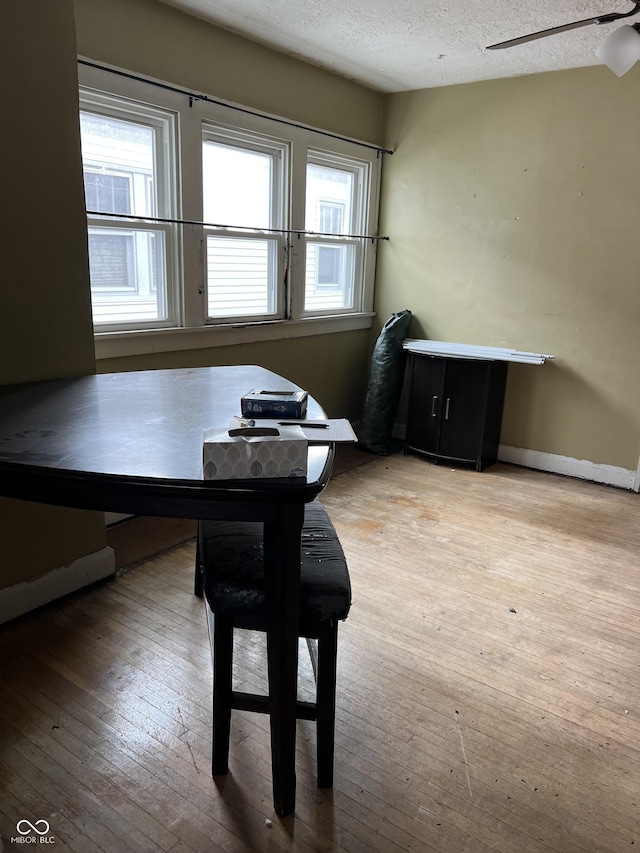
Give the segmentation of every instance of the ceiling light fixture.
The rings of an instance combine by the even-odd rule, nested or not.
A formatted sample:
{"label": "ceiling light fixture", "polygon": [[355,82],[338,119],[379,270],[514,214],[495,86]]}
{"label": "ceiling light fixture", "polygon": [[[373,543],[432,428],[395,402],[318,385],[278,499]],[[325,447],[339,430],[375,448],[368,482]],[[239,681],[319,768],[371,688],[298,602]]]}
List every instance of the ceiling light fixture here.
{"label": "ceiling light fixture", "polygon": [[606,65],[619,77],[625,74],[640,58],[640,24],[621,26],[608,36],[602,44],[596,51],[596,55],[601,62]]}

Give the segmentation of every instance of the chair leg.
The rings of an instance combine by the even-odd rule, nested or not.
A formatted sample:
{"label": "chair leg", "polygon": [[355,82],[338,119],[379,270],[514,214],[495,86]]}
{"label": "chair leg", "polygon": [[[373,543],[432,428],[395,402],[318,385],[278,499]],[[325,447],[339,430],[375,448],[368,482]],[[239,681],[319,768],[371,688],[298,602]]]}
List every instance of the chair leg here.
{"label": "chair leg", "polygon": [[331,788],[333,784],[333,774],[335,731],[336,664],[337,660],[337,622],[330,625],[318,639],[318,665],[316,693],[317,719],[317,782],[319,788]]}
{"label": "chair leg", "polygon": [[231,718],[232,688],[233,626],[231,620],[215,615],[214,619],[213,642],[213,720],[212,743],[212,775],[225,775],[228,770],[228,762]]}

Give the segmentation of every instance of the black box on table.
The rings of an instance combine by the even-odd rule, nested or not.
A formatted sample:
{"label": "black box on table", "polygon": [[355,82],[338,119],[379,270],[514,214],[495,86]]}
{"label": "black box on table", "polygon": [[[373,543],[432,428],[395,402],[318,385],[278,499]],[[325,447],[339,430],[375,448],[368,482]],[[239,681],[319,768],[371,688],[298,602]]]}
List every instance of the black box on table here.
{"label": "black box on table", "polygon": [[270,418],[279,417],[297,419],[304,418],[306,413],[308,393],[304,391],[251,390],[241,398],[241,412],[243,417],[258,418]]}

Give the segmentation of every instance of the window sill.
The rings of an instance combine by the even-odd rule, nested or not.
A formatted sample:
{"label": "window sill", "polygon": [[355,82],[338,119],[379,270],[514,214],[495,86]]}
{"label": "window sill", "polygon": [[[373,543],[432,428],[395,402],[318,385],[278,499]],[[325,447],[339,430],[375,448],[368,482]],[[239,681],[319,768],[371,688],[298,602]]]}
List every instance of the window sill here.
{"label": "window sill", "polygon": [[374,315],[371,311],[339,316],[306,318],[294,321],[281,321],[185,328],[159,329],[125,332],[98,332],[94,335],[96,360],[165,352],[200,349],[318,335],[371,328]]}

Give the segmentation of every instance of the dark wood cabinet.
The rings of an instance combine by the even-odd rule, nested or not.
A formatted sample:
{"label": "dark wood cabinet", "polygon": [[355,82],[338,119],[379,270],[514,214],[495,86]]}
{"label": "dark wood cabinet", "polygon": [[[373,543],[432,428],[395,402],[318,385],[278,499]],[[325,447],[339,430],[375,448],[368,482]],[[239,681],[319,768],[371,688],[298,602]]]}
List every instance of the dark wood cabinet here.
{"label": "dark wood cabinet", "polygon": [[480,471],[496,462],[499,442],[506,377],[508,364],[504,361],[498,361],[436,356],[410,353],[410,393],[405,446],[405,452],[421,454],[437,462],[473,464]]}

